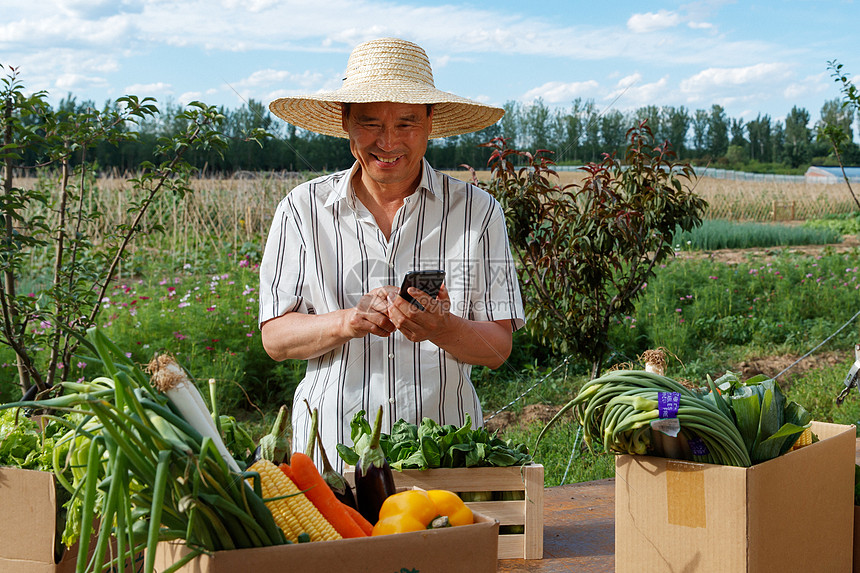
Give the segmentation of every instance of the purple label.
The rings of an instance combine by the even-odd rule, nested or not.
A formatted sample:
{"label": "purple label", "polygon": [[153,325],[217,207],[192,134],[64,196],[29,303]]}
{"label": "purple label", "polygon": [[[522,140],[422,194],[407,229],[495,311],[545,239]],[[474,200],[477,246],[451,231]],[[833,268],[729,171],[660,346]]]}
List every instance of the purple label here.
{"label": "purple label", "polygon": [[675,418],[677,415],[680,403],[681,394],[676,392],[658,392],[658,410],[659,418]]}
{"label": "purple label", "polygon": [[690,448],[691,452],[694,456],[704,456],[708,455],[709,451],[704,442],[701,438],[697,437],[693,437],[688,440],[688,444]]}

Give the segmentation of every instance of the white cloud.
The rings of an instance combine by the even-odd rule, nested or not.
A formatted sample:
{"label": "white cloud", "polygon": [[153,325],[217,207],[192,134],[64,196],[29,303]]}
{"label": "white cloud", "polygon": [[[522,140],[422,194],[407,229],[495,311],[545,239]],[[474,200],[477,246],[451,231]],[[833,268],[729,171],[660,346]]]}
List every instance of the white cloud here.
{"label": "white cloud", "polygon": [[180,104],[185,105],[193,101],[200,101],[202,98],[202,92],[192,91],[190,92],[186,92],[180,95],[177,100]]}
{"label": "white cloud", "polygon": [[432,69],[438,69],[443,68],[447,66],[451,60],[451,58],[448,54],[434,59],[432,63]]}
{"label": "white cloud", "polygon": [[169,95],[173,92],[172,87],[170,84],[162,82],[153,82],[155,83],[139,84],[133,84],[124,88],[124,93],[135,94],[139,94],[142,96]]}
{"label": "white cloud", "polygon": [[255,71],[248,76],[239,80],[231,85],[235,90],[245,93],[263,88],[271,88],[278,89],[281,97],[288,95],[295,95],[300,92],[305,93],[317,91],[328,91],[339,87],[341,83],[340,79],[335,80],[317,72],[305,71],[301,73],[295,73],[284,70],[265,69]]}
{"label": "white cloud", "polygon": [[[451,4],[397,0],[329,0],[324,4],[291,0],[43,0],[38,1],[0,0],[0,57],[5,65],[20,66],[27,89],[68,89],[80,97],[117,97],[123,86],[192,96],[239,97],[264,101],[277,97],[339,88],[352,45],[374,37],[399,36],[423,45],[432,61],[438,87],[479,100],[493,103],[522,96],[524,102],[539,97],[549,103],[565,104],[578,97],[607,101],[620,96],[617,106],[687,104],[735,101],[745,109],[772,109],[775,100],[808,97],[814,102],[839,95],[831,79],[811,76],[823,68],[821,49],[834,50],[844,43],[835,32],[817,44],[797,37],[785,19],[790,11],[781,12],[751,32],[736,22],[742,7],[734,0],[691,0],[668,9],[638,8],[639,13],[598,23],[593,16],[601,7],[567,8],[546,16],[524,9],[500,10],[486,3]],[[763,55],[771,62],[791,62],[784,64],[755,62]],[[848,27],[841,22],[831,22],[831,28]],[[628,75],[637,68],[643,75]]]}
{"label": "white cloud", "polygon": [[225,8],[232,9],[245,9],[255,13],[269,10],[283,2],[280,0],[225,0],[222,4]]}
{"label": "white cloud", "polygon": [[661,10],[656,13],[652,12],[635,14],[630,17],[627,22],[627,28],[634,33],[647,33],[661,30],[677,26],[683,20],[677,12]]}
{"label": "white cloud", "polygon": [[616,89],[609,93],[604,99],[614,101],[614,107],[630,109],[637,108],[667,100],[668,77],[664,76],[655,82],[640,84],[642,78],[641,74],[637,73],[620,80],[617,84]]}
{"label": "white cloud", "polygon": [[94,86],[105,87],[108,85],[105,79],[98,77],[72,73],[66,73],[58,75],[53,85],[60,90],[72,92]]}
{"label": "white cloud", "polygon": [[761,63],[749,66],[730,68],[708,68],[680,82],[680,89],[687,93],[703,93],[715,88],[737,87],[758,84],[770,84],[774,82],[784,82],[790,78],[792,71],[790,65],[779,63]]}
{"label": "white cloud", "polygon": [[595,93],[599,85],[596,81],[591,80],[580,82],[564,82],[554,81],[546,83],[530,90],[523,95],[523,100],[529,102],[533,101],[540,98],[546,103],[568,103],[578,97],[586,97]]}
{"label": "white cloud", "polygon": [[788,84],[782,92],[786,100],[798,100],[812,94],[821,94],[831,90],[833,82],[827,74],[823,73],[815,75],[809,76],[801,81]]}

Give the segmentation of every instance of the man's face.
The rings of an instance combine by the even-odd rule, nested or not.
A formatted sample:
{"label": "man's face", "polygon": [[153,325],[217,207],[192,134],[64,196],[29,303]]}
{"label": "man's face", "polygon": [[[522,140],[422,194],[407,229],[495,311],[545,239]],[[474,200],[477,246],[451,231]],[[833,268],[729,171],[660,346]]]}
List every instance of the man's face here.
{"label": "man's face", "polygon": [[387,102],[350,104],[348,114],[344,113],[343,126],[349,135],[351,152],[358,161],[362,169],[362,179],[369,179],[378,184],[388,186],[401,184],[407,187],[420,176],[421,162],[426,150],[432,123],[432,112],[428,114],[428,106]]}

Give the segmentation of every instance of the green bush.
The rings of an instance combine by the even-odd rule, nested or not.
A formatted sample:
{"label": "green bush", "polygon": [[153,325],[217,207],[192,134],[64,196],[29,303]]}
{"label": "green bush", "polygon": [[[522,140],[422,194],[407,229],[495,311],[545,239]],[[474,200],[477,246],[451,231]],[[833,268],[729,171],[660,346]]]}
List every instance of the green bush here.
{"label": "green bush", "polygon": [[849,213],[845,214],[833,215],[820,219],[811,220],[804,223],[805,227],[820,229],[821,228],[829,229],[843,235],[855,235],[860,234],[860,213]]}

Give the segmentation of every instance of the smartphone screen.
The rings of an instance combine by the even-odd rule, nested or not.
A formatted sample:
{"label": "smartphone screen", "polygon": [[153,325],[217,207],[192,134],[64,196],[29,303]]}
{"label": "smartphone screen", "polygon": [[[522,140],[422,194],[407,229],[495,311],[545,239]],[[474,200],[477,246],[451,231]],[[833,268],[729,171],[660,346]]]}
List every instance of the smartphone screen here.
{"label": "smartphone screen", "polygon": [[421,271],[409,271],[405,276],[400,289],[400,296],[407,300],[424,311],[424,307],[408,293],[407,288],[414,287],[425,292],[433,298],[437,296],[445,277],[445,272],[442,270],[423,270]]}

